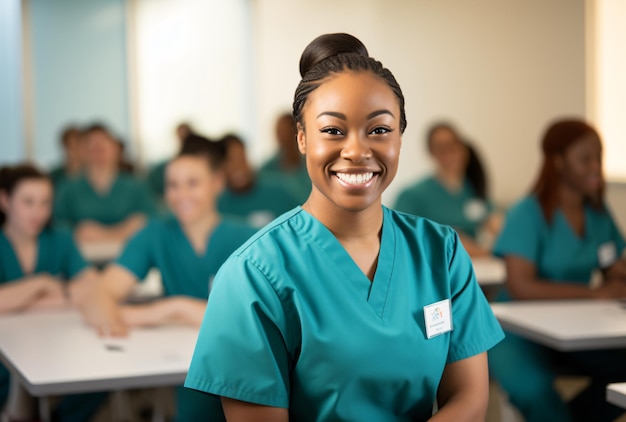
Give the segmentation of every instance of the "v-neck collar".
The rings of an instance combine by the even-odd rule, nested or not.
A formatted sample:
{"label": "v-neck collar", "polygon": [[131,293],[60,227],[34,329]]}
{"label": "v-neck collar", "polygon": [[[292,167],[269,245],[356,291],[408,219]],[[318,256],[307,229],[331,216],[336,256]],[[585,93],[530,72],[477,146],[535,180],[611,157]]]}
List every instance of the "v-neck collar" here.
{"label": "v-neck collar", "polygon": [[333,265],[344,277],[337,277],[349,290],[353,291],[358,298],[367,302],[374,312],[382,319],[384,315],[385,306],[389,289],[393,274],[394,262],[396,255],[396,236],[394,228],[390,221],[390,211],[383,205],[383,219],[381,240],[377,266],[373,280],[371,282],[366,274],[361,270],[343,246],[330,230],[314,217],[300,207],[300,213],[303,224],[303,234],[310,238],[329,258],[329,264]]}
{"label": "v-neck collar", "polygon": [[574,239],[578,242],[583,242],[586,238],[589,230],[588,229],[590,218],[588,206],[585,205],[583,209],[583,230],[582,234],[578,234],[574,229],[569,220],[561,208],[557,209],[554,217],[559,219],[559,223],[565,226],[568,234]]}
{"label": "v-neck collar", "polygon": [[219,221],[214,227],[207,239],[205,245],[204,251],[201,255],[195,250],[190,240],[185,233],[179,221],[175,217],[171,217],[175,225],[176,229],[193,255],[196,260],[202,260],[211,254],[210,248],[212,244],[212,240],[215,236],[221,229],[223,222]]}
{"label": "v-neck collar", "polygon": [[18,257],[14,246],[9,239],[1,229],[0,231],[0,240],[5,242],[9,251],[9,256],[13,261],[14,268],[16,272],[14,279],[18,279],[33,275],[38,273],[40,266],[42,258],[42,250],[41,246],[42,240],[42,232],[37,237],[36,253],[35,262],[33,268],[31,272],[25,272],[20,262]]}

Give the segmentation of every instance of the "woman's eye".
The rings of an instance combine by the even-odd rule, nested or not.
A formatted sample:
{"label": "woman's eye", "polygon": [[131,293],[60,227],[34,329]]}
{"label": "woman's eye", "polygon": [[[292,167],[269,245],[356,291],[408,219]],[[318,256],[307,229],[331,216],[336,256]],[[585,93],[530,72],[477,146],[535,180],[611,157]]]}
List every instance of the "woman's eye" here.
{"label": "woman's eye", "polygon": [[323,134],[324,133],[331,135],[341,135],[342,133],[339,129],[331,127],[327,127],[329,128],[324,128],[320,130]]}
{"label": "woman's eye", "polygon": [[374,129],[369,133],[376,135],[382,135],[391,132],[391,129],[386,127],[377,127]]}

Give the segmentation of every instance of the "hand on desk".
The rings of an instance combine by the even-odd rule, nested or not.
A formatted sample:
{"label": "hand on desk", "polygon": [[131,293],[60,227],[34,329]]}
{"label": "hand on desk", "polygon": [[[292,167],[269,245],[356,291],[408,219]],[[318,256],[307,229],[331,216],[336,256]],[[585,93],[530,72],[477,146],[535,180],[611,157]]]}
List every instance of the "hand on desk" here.
{"label": "hand on desk", "polygon": [[621,299],[626,298],[626,279],[618,278],[607,278],[598,289],[593,290],[594,294],[594,298],[599,299]]}
{"label": "hand on desk", "polygon": [[66,293],[64,282],[59,279],[48,274],[41,274],[34,277],[31,281],[38,284],[38,292],[33,302],[27,307],[30,309],[48,309],[66,307],[69,303]]}
{"label": "hand on desk", "polygon": [[105,337],[111,336],[114,337],[125,337],[128,333],[128,328],[122,317],[119,306],[116,302],[102,296],[93,298],[93,294],[89,299],[84,301],[79,307],[86,323],[98,331],[99,335]]}
{"label": "hand on desk", "polygon": [[160,299],[148,304],[136,305],[127,305],[122,307],[122,317],[125,323],[129,326],[156,326],[171,323],[178,323],[200,327],[206,306],[207,301],[184,296],[174,296]]}
{"label": "hand on desk", "polygon": [[626,259],[622,258],[617,261],[610,267],[605,271],[605,279],[619,279],[626,282]]}

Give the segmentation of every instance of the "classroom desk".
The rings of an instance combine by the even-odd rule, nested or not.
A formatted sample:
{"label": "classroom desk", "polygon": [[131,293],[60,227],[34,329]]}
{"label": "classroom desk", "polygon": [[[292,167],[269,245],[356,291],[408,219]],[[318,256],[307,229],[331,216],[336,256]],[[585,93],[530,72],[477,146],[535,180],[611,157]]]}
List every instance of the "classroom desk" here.
{"label": "classroom desk", "polygon": [[626,383],[613,383],[608,385],[606,397],[608,402],[626,409]]}
{"label": "classroom desk", "polygon": [[126,339],[104,339],[99,337],[94,330],[84,324],[78,311],[69,310],[39,311],[0,317],[0,358],[32,396],[40,397],[40,411],[44,419],[50,416],[46,396],[103,391],[116,391],[135,388],[145,388],[183,385],[195,346],[198,330],[190,327],[173,325],[150,328],[133,329]]}
{"label": "classroom desk", "polygon": [[96,264],[105,264],[114,260],[115,260],[122,251],[124,244],[123,242],[85,242],[77,245],[84,258],[89,262]]}
{"label": "classroom desk", "polygon": [[501,303],[492,303],[491,307],[495,315],[504,329],[528,339],[560,351],[594,350],[626,347],[626,313],[625,302],[615,301],[567,300],[557,301],[524,301]]}
{"label": "classroom desk", "polygon": [[479,258],[473,258],[472,262],[478,283],[482,286],[487,286],[500,285],[504,283],[506,279],[506,268],[503,260],[493,257],[483,257]]}

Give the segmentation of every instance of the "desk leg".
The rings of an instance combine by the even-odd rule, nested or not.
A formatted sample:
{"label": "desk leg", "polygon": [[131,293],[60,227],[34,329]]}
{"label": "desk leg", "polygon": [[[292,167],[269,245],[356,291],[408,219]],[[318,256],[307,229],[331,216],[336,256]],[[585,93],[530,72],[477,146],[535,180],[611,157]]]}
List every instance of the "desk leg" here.
{"label": "desk leg", "polygon": [[38,398],[38,401],[39,415],[42,422],[49,422],[51,421],[51,417],[50,406],[49,398],[45,396],[43,396]]}
{"label": "desk leg", "polygon": [[166,388],[155,388],[153,391],[153,412],[151,422],[166,422],[166,413],[167,415],[166,405],[168,398],[168,394],[169,390]]}
{"label": "desk leg", "polygon": [[113,422],[131,421],[130,408],[130,402],[129,397],[127,391],[119,390],[113,392],[113,401],[112,418]]}

